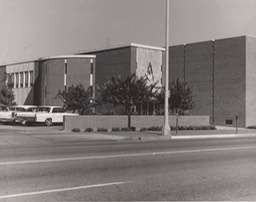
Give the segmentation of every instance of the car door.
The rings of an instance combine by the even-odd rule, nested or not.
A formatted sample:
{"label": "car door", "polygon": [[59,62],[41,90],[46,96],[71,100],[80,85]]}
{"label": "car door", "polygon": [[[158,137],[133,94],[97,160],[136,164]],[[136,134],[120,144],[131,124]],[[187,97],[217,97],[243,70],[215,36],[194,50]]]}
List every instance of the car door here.
{"label": "car door", "polygon": [[54,107],[52,110],[52,117],[53,115],[52,122],[55,123],[62,123],[63,121],[63,109],[59,107]]}

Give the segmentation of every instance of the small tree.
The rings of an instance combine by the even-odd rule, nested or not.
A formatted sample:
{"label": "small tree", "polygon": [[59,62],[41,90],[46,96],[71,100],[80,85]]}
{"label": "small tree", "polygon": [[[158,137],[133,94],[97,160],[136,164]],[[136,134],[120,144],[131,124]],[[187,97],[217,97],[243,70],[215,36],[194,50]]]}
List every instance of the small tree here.
{"label": "small tree", "polygon": [[[169,108],[172,112],[177,113],[181,115],[187,114],[188,110],[193,109],[194,105],[195,105],[194,100],[193,92],[192,91],[192,87],[188,87],[188,86],[187,82],[180,82],[179,79],[176,79],[171,82],[169,87],[170,93],[169,104]],[[164,103],[164,89],[162,89],[158,96],[158,102],[162,104]]]}
{"label": "small tree", "polygon": [[[15,101],[15,96],[13,91],[12,89],[13,85],[10,84],[10,79],[11,81],[10,77],[8,80],[8,75],[5,71],[4,74],[3,78],[0,82],[0,85],[2,89],[0,91],[0,104],[7,105],[13,105],[15,104],[14,99]],[[9,81],[8,83],[6,82]]]}
{"label": "small tree", "polygon": [[4,105],[13,105],[15,104],[14,99],[15,101],[15,97],[13,92],[12,89],[8,88],[3,88],[2,90],[1,88],[0,95],[0,103]]}
{"label": "small tree", "polygon": [[100,98],[100,102],[103,103],[110,103],[114,105],[115,106],[123,106],[125,109],[128,116],[128,126],[130,129],[131,125],[131,115],[132,107],[137,104],[148,101],[152,97],[156,96],[156,94],[155,87],[157,83],[151,84],[152,85],[147,85],[147,79],[145,78],[138,78],[135,73],[131,75],[127,76],[123,81],[120,76],[116,77],[112,76],[110,80],[103,84],[101,88],[99,88]]}
{"label": "small tree", "polygon": [[92,112],[93,103],[92,92],[92,87],[90,87],[86,90],[81,83],[76,86],[72,85],[73,86],[68,87],[67,91],[59,91],[56,97],[62,100],[64,104],[64,108],[68,110],[70,110],[74,112],[77,111],[80,115],[91,114]]}

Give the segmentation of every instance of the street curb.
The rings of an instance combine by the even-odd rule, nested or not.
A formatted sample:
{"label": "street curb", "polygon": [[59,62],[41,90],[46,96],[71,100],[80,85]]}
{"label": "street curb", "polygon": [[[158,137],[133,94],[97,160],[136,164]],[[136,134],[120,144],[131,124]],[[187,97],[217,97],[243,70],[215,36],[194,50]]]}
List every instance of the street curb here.
{"label": "street curb", "polygon": [[219,134],[217,135],[193,135],[187,136],[189,135],[173,136],[166,136],[148,137],[143,136],[141,137],[137,137],[129,138],[128,136],[127,140],[130,139],[134,141],[145,141],[162,140],[183,140],[200,139],[210,139],[227,138],[234,138],[251,137],[256,137],[256,134]]}

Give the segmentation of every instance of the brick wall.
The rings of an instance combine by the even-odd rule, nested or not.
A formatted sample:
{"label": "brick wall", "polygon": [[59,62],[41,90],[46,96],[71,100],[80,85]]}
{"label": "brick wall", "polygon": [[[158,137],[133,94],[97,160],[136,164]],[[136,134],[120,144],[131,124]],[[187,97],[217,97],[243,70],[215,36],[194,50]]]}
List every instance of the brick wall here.
{"label": "brick wall", "polygon": [[184,45],[174,46],[170,47],[170,61],[169,59],[170,67],[170,74],[169,78],[171,83],[174,80],[179,79],[181,83],[184,81],[188,83],[188,87],[192,87],[194,96],[195,106],[191,111],[190,109],[190,114],[197,115],[207,115],[212,116],[212,103],[213,99],[212,96],[213,92],[212,87],[212,44],[211,40],[206,42],[195,43]]}
{"label": "brick wall", "polygon": [[[95,85],[101,87],[103,83],[107,82],[113,75],[119,75],[123,78],[131,74],[131,47],[122,47],[124,48],[113,49],[95,52],[91,52],[90,54],[94,54],[96,55],[95,80]],[[97,92],[96,95],[97,97]]]}
{"label": "brick wall", "polygon": [[6,66],[0,66],[0,89],[4,88],[6,84],[5,82],[5,78]]}
{"label": "brick wall", "polygon": [[64,90],[64,59],[54,59],[52,60],[47,60],[41,63],[40,70],[41,68],[41,80],[42,84],[41,93],[41,101],[40,105],[62,105],[62,104],[61,100],[55,98],[59,90]]}
{"label": "brick wall", "polygon": [[[64,90],[64,81],[65,59],[63,58],[57,59],[46,60],[40,63],[40,85],[37,86],[40,88],[40,100],[38,105],[63,105],[63,102],[59,99],[55,99],[56,96],[59,90]],[[90,75],[91,67],[90,58],[67,58],[67,78],[66,82],[67,88],[72,85],[82,84],[86,89],[90,86]]]}
{"label": "brick wall", "polygon": [[[113,127],[127,127],[128,121],[127,116],[65,116],[64,121],[64,130],[69,131],[70,131],[74,128],[80,128],[82,132],[83,130],[87,128],[95,128],[93,129],[102,128],[106,128],[110,129]],[[162,126],[164,122],[164,116],[132,116],[131,121],[132,126],[139,128],[155,126]],[[180,116],[179,119],[179,125],[182,126],[204,126],[209,125],[209,116]],[[170,116],[169,119],[170,125],[175,126],[176,121],[176,117],[174,116]]]}
{"label": "brick wall", "polygon": [[[245,37],[235,37],[237,38],[232,38],[217,40],[215,42],[215,68],[214,66],[215,72],[215,94],[214,98],[215,102],[215,125],[226,125],[235,126],[235,115],[237,114],[239,118],[238,125],[240,127],[245,127],[245,76],[246,66],[245,68],[246,60]],[[230,124],[226,124],[226,120],[230,120]],[[231,125],[231,121],[233,122]]]}
{"label": "brick wall", "polygon": [[256,125],[256,38],[248,37],[246,37],[246,126],[249,126]]}
{"label": "brick wall", "polygon": [[[254,116],[256,113],[256,103],[254,83],[256,80],[256,61],[255,57],[256,53],[256,39],[247,37],[247,41],[245,46],[245,36],[238,37],[202,42],[170,47],[170,62],[170,82],[174,79],[178,78],[182,81],[186,81],[189,86],[193,86],[193,90],[195,105],[194,109],[190,110],[190,115],[210,115],[211,124],[235,126],[235,115],[238,114],[239,118],[238,124],[240,127],[244,127],[249,124],[253,124]],[[232,121],[232,124],[226,124],[226,120]],[[245,107],[247,111],[247,116],[245,113]],[[245,97],[245,87],[247,92]]]}
{"label": "brick wall", "polygon": [[85,88],[86,90],[90,85],[90,77],[91,67],[90,58],[86,59],[82,58],[68,58],[67,61],[67,87],[74,85],[82,84]]}
{"label": "brick wall", "polygon": [[188,86],[190,86],[193,88],[193,92],[195,104],[195,106],[190,113],[194,115],[207,115],[212,116],[212,41],[206,41],[208,42],[203,42],[191,44],[186,45],[185,50],[185,62],[186,60],[185,69],[185,74],[186,82],[188,82]]}
{"label": "brick wall", "polygon": [[178,79],[182,82],[184,81],[184,46],[182,45],[178,45],[180,46],[173,46],[169,48],[169,80],[172,81]]}

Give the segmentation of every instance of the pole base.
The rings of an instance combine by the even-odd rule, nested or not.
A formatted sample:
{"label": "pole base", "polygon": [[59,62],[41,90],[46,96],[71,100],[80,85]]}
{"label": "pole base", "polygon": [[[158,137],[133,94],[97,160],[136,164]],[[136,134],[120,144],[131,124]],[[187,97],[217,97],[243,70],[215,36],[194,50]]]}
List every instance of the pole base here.
{"label": "pole base", "polygon": [[162,136],[171,136],[171,129],[169,125],[170,124],[164,124],[164,126],[162,128]]}

